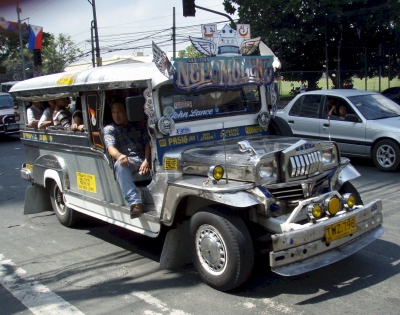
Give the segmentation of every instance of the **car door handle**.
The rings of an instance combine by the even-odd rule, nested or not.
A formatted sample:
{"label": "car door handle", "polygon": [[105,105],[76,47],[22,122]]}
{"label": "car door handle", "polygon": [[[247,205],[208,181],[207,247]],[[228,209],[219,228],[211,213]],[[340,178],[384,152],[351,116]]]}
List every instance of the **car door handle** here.
{"label": "car door handle", "polygon": [[293,124],[295,122],[292,120],[288,120],[288,124],[289,123]]}
{"label": "car door handle", "polygon": [[329,127],[331,125],[329,124],[323,124],[324,127]]}

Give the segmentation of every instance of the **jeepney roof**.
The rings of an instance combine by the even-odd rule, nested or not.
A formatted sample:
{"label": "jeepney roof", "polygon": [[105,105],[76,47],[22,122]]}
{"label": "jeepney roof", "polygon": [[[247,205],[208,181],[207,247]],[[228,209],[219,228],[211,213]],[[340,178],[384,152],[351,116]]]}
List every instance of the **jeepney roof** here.
{"label": "jeepney roof", "polygon": [[13,96],[18,96],[49,94],[63,93],[67,91],[72,92],[78,92],[84,90],[90,90],[118,88],[130,87],[129,83],[132,83],[131,87],[135,87],[135,83],[139,85],[146,84],[150,79],[153,88],[159,84],[168,80],[158,69],[154,63],[134,63],[132,64],[123,64],[98,67],[76,72],[65,72],[38,77],[22,81],[14,85],[10,91]]}

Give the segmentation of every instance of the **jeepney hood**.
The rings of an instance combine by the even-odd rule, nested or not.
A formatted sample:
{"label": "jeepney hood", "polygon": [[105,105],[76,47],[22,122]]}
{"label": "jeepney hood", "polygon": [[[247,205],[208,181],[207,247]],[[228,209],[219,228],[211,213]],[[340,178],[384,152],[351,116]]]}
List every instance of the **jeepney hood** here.
{"label": "jeepney hood", "polygon": [[[179,155],[179,168],[183,173],[207,176],[210,166],[220,165],[224,167],[229,179],[253,182],[262,182],[257,169],[261,164],[271,164],[276,169],[276,173],[283,179],[288,177],[286,173],[291,172],[290,157],[311,154],[315,154],[314,173],[323,171],[323,166],[321,160],[321,153],[324,146],[322,141],[314,140],[299,140],[299,138],[275,136],[259,136],[246,139],[230,139],[223,143],[205,145],[188,148],[176,149],[165,154],[163,158],[177,158]],[[240,141],[245,141],[245,147],[243,150],[243,143]],[[331,146],[336,147],[332,142],[329,142]],[[307,174],[301,174],[305,178]]]}

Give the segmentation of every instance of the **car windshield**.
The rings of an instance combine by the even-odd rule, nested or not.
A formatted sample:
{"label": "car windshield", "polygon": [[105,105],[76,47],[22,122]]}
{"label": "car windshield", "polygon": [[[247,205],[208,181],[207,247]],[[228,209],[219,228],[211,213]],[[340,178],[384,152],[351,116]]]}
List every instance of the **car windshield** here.
{"label": "car windshield", "polygon": [[227,90],[207,89],[194,92],[184,93],[179,92],[172,85],[161,88],[160,93],[160,101],[162,114],[170,117],[175,121],[194,120],[231,115],[238,115],[258,112],[261,107],[259,88],[254,85],[245,86],[240,88]]}
{"label": "car windshield", "polygon": [[0,109],[11,108],[13,107],[13,101],[11,96],[7,95],[0,95]]}
{"label": "car windshield", "polygon": [[377,94],[371,94],[369,95],[361,95],[357,96],[349,97],[349,99],[367,120],[381,119],[400,116],[400,106],[395,103],[389,99],[381,95]]}

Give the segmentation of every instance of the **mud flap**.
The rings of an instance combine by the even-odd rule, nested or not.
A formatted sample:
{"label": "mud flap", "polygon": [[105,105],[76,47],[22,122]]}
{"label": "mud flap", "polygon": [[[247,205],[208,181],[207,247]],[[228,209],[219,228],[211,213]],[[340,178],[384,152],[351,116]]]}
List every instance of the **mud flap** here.
{"label": "mud flap", "polygon": [[35,185],[27,188],[25,197],[24,208],[24,215],[38,213],[46,211],[53,211],[51,203],[48,190],[41,186]]}
{"label": "mud flap", "polygon": [[187,264],[191,263],[191,259],[190,254],[191,250],[190,247],[189,234],[189,221],[185,221],[182,223],[178,224],[176,228],[168,231],[164,243],[160,259],[160,264],[159,269],[173,269],[180,268]]}

